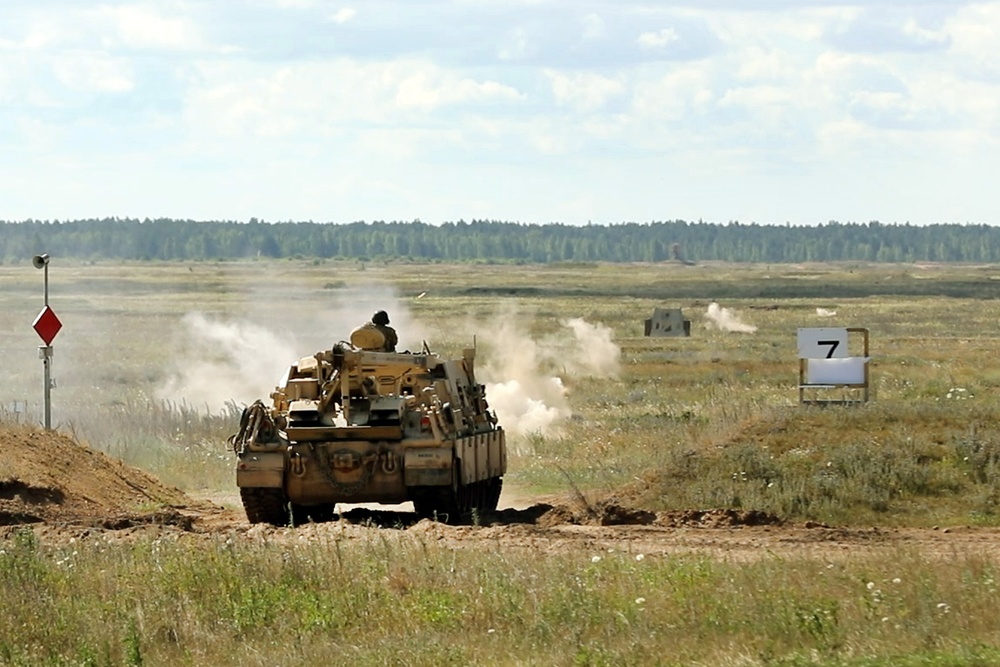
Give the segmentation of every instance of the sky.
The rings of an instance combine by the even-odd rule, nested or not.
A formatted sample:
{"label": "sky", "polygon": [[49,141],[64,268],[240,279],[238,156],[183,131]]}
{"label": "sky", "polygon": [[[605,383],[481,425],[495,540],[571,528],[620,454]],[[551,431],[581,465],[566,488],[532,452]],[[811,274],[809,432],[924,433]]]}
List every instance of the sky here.
{"label": "sky", "polygon": [[394,0],[331,2],[323,0],[155,0],[121,3],[80,0],[4,0],[0,6],[0,221],[118,217],[328,222],[501,220],[521,223],[610,224],[675,220],[807,225],[840,222],[1000,224],[1000,2],[874,0],[862,3],[800,0]]}

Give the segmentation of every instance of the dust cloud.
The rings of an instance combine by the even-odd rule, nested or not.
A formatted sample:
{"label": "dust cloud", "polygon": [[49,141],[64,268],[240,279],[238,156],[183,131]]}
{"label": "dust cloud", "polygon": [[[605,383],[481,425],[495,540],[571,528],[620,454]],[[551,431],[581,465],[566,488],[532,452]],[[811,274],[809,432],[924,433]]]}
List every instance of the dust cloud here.
{"label": "dust cloud", "polygon": [[204,408],[213,413],[223,412],[231,405],[243,406],[259,399],[267,400],[288,367],[299,359],[333,347],[337,342],[347,340],[351,330],[368,320],[376,310],[386,310],[400,339],[397,349],[419,349],[425,328],[413,318],[405,301],[388,289],[382,288],[339,289],[331,294],[326,308],[299,308],[294,301],[303,295],[291,293],[257,292],[251,302],[257,306],[244,316],[225,319],[200,312],[190,312],[183,319],[183,332],[174,340],[166,380],[155,393],[158,399]]}
{"label": "dust cloud", "polygon": [[259,398],[264,398],[280,377],[281,369],[287,366],[299,353],[294,344],[275,331],[247,321],[223,321],[198,312],[192,312],[185,316],[182,323],[186,332],[175,357],[179,359],[163,387],[157,391],[157,398],[197,406],[206,406],[211,413],[223,410],[227,402],[250,403]]}
{"label": "dust cloud", "polygon": [[[385,289],[339,290],[330,296],[328,310],[289,308],[280,318],[273,315],[279,295],[269,294],[259,300],[260,312],[225,318],[194,311],[183,317],[182,332],[173,343],[167,378],[155,393],[157,398],[219,412],[268,398],[290,363],[347,339],[351,330],[369,319],[375,310],[385,309],[400,338],[399,350],[420,350],[429,328],[413,316],[406,300]],[[514,313],[504,313],[490,320],[469,323],[482,349],[478,357],[478,380],[487,385],[487,400],[512,440],[529,434],[558,435],[561,426],[572,416],[565,381],[590,377],[615,377],[620,371],[620,348],[613,342],[611,329],[579,318],[562,321],[558,332],[538,337],[529,335]]]}
{"label": "dust cloud", "polygon": [[708,320],[707,325],[710,328],[714,328],[726,332],[753,333],[757,331],[757,326],[745,323],[730,309],[722,307],[717,302],[711,302],[708,307],[705,316]]}
{"label": "dust cloud", "polygon": [[496,413],[500,423],[514,439],[528,435],[558,436],[562,425],[572,414],[564,379],[590,377],[615,377],[620,369],[620,348],[613,342],[611,328],[591,324],[580,318],[563,321],[559,332],[537,339],[533,338],[517,324],[517,317],[509,314],[499,318],[495,324],[486,328],[487,333],[483,340],[485,352],[479,379],[486,384],[488,401]]}

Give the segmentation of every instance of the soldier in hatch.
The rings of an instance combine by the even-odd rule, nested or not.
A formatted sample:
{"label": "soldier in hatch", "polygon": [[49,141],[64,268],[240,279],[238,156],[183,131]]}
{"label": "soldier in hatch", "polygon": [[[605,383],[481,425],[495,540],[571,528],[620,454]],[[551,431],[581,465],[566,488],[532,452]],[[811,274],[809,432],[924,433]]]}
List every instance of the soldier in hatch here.
{"label": "soldier in hatch", "polygon": [[355,329],[351,334],[351,343],[357,347],[367,350],[389,352],[394,352],[398,341],[395,329],[389,326],[389,317],[385,311],[379,310],[372,317],[370,321]]}

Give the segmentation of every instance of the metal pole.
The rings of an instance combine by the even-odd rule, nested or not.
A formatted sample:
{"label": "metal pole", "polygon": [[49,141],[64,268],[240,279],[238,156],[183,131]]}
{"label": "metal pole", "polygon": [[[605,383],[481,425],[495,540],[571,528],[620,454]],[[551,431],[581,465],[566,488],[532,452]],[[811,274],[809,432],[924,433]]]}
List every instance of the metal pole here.
{"label": "metal pole", "polygon": [[[51,390],[52,386],[51,373],[51,362],[53,355],[53,349],[49,340],[46,345],[39,347],[39,355],[43,362],[43,396],[44,426],[47,430],[51,430]],[[44,269],[43,283],[44,287],[44,305],[46,310],[49,305],[48,270],[49,254],[43,254],[35,255],[32,261],[35,267]]]}
{"label": "metal pole", "polygon": [[[43,362],[44,370],[43,375],[44,389],[43,393],[44,409],[44,426],[46,430],[51,430],[51,363],[53,350],[51,345],[46,345],[43,350]],[[48,261],[44,266],[44,304],[47,308],[49,304],[48,269]]]}
{"label": "metal pole", "polygon": [[44,426],[46,430],[51,430],[51,364],[53,349],[51,345],[46,345],[39,348],[43,363],[44,368],[43,375],[44,389],[43,394],[44,416]]}

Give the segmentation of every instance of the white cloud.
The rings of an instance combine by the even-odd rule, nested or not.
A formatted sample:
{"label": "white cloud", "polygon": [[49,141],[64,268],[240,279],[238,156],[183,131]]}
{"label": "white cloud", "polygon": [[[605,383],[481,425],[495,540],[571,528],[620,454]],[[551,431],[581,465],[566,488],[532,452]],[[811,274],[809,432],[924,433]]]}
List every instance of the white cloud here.
{"label": "white cloud", "polygon": [[21,118],[16,121],[17,133],[21,141],[33,152],[43,153],[51,150],[56,147],[63,134],[61,129],[35,118]]}
{"label": "white cloud", "polygon": [[35,51],[49,48],[57,44],[64,37],[58,27],[51,23],[45,23],[33,26],[24,37],[18,40],[14,39],[7,39],[0,37],[0,51]]}
{"label": "white cloud", "polygon": [[902,27],[902,33],[917,43],[945,45],[948,40],[947,36],[944,32],[927,29],[920,26],[914,18],[907,19]]}
{"label": "white cloud", "polygon": [[736,70],[737,79],[752,80],[794,81],[798,70],[796,62],[789,54],[772,48],[766,49],[754,46],[740,53]]}
{"label": "white cloud", "polygon": [[565,105],[573,107],[581,111],[592,111],[603,107],[610,98],[620,95],[626,90],[623,83],[595,73],[577,72],[566,74],[553,70],[546,70],[545,74],[551,81],[553,94],[557,104],[561,106]]}
{"label": "white cloud", "polygon": [[131,48],[142,49],[154,49],[185,50],[198,48],[203,44],[197,26],[186,17],[169,18],[162,15],[151,5],[119,5],[115,6],[101,5],[97,13],[115,29],[114,36],[108,35],[106,45],[110,47],[117,41]]}
{"label": "white cloud", "polygon": [[[945,32],[951,39],[951,52],[969,63],[974,67],[980,68],[980,73],[990,72],[993,76],[1000,72],[1000,59],[997,48],[997,38],[1000,33],[1000,3],[993,3],[972,4],[961,8],[947,21]],[[971,75],[977,75],[974,70]]]}
{"label": "white cloud", "polygon": [[997,90],[997,85],[982,81],[960,79],[948,74],[923,76],[911,89],[914,98],[926,107],[940,109],[956,118],[958,124],[970,130],[978,131],[984,140],[992,133],[992,140],[1000,139],[995,133],[1000,123],[1000,97]]}
{"label": "white cloud", "polygon": [[102,54],[78,53],[54,58],[52,66],[53,72],[57,80],[69,89],[81,91],[108,92],[122,93],[131,90],[134,86],[133,74],[130,61],[124,58],[113,58]]}
{"label": "white cloud", "polygon": [[598,14],[592,13],[584,16],[582,20],[583,29],[582,36],[586,39],[596,39],[606,36],[606,23]]}
{"label": "white cloud", "polygon": [[[68,217],[86,213],[159,214],[183,201],[185,215],[241,208],[277,211],[282,219],[310,216],[362,219],[449,216],[573,222],[674,217],[726,219],[871,219],[870,207],[895,218],[926,222],[965,206],[968,219],[1000,220],[1000,206],[981,184],[983,174],[994,173],[1000,134],[1000,3],[897,1],[864,5],[827,2],[734,9],[732,3],[649,3],[603,0],[585,3],[384,0],[372,5],[329,0],[251,0],[242,4],[155,0],[114,4],[89,0],[31,3],[22,0],[5,7],[0,35],[0,137],[4,142],[0,178],[54,194],[41,202],[24,188],[5,200],[5,215]],[[876,164],[886,187],[844,203],[828,193],[828,184]],[[938,178],[952,189],[947,207],[911,186]],[[77,172],[78,165],[94,165],[97,145],[103,155],[98,177]],[[128,182],[135,196],[109,184]],[[253,195],[236,196],[254,183]]]}
{"label": "white cloud", "polygon": [[503,38],[497,56],[502,61],[516,61],[526,59],[538,51],[530,42],[527,32],[521,28],[515,28],[510,34]]}
{"label": "white cloud", "polygon": [[710,74],[706,65],[702,63],[695,63],[673,68],[670,73],[654,81],[636,83],[633,87],[633,111],[640,116],[659,121],[678,121],[692,114],[697,115],[704,114],[709,108],[716,96]]}
{"label": "white cloud", "polygon": [[536,152],[544,156],[553,156],[567,153],[570,149],[570,139],[560,132],[555,131],[551,133],[537,134],[530,137],[530,144]]}
{"label": "white cloud", "polygon": [[361,63],[349,59],[323,63],[304,63],[268,70],[252,64],[201,66],[200,85],[189,94],[184,113],[193,131],[228,135],[285,136],[297,133],[304,137],[331,136],[350,129],[354,124],[383,125],[395,123],[400,127],[421,126],[421,115],[452,106],[515,103],[521,98],[515,89],[490,81],[477,81],[422,61],[404,61],[385,63]]}
{"label": "white cloud", "polygon": [[753,11],[705,12],[706,21],[718,37],[728,44],[740,48],[756,47],[760,48],[766,44],[792,51],[803,45],[817,44],[827,32],[840,30],[860,13],[859,9],[848,7],[835,7],[825,8],[807,7],[802,9],[775,11]]}
{"label": "white cloud", "polygon": [[460,77],[425,63],[405,64],[399,70],[413,69],[410,73],[396,72],[403,75],[391,83],[396,87],[395,102],[402,109],[417,108],[423,110],[433,110],[443,106],[468,103],[501,102],[515,102],[521,97],[515,89],[492,81],[479,82],[470,78]]}
{"label": "white cloud", "polygon": [[644,32],[636,39],[639,46],[646,49],[661,49],[679,40],[679,36],[676,30],[672,28],[665,28],[654,32]]}
{"label": "white cloud", "polygon": [[794,91],[784,88],[772,86],[755,86],[730,89],[719,100],[719,106],[742,106],[751,112],[756,109],[777,106],[788,106],[795,98]]}
{"label": "white cloud", "polygon": [[337,24],[344,24],[353,19],[357,15],[357,11],[355,9],[347,7],[341,8],[331,15],[330,20]]}

